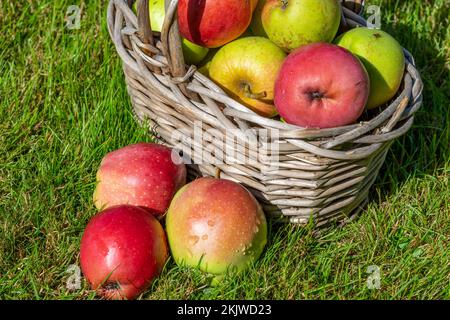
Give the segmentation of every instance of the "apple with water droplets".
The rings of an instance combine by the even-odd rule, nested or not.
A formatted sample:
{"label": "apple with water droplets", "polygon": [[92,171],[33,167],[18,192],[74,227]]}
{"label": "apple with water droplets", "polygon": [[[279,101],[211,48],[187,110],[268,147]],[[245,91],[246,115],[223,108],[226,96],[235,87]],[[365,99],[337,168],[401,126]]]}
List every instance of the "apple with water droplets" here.
{"label": "apple with water droplets", "polygon": [[91,219],[85,230],[81,241],[80,252],[81,269],[93,289],[100,295],[108,299],[133,299],[143,292],[160,273],[168,257],[168,248],[164,231],[162,227],[151,212],[142,208],[126,205],[109,208],[99,213]]}
{"label": "apple with water droplets", "polygon": [[171,204],[166,217],[167,236],[172,254],[177,264],[193,267],[212,274],[223,274],[230,269],[243,270],[260,256],[267,241],[267,225],[263,210],[252,194],[238,183],[228,180],[205,177],[195,180],[178,191]]}
{"label": "apple with water droplets", "polygon": [[100,210],[108,207],[125,204],[140,206],[151,209],[156,215],[163,215],[169,206],[170,202],[177,190],[186,183],[186,169],[177,153],[163,145],[151,143],[140,143],[127,146],[109,153],[104,157],[97,173],[97,185],[93,196],[96,207]]}

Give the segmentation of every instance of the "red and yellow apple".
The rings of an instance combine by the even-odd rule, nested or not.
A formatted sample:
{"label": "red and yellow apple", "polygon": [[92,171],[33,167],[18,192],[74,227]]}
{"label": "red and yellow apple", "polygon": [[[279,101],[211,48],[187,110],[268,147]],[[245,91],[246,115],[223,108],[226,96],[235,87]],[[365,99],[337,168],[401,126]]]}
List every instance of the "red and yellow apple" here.
{"label": "red and yellow apple", "polygon": [[371,87],[367,105],[369,109],[377,107],[387,102],[393,98],[397,92],[401,84],[403,78],[405,66],[405,59],[402,47],[394,38],[387,33],[380,30],[361,27],[350,30],[343,34],[336,40],[336,44],[349,50],[361,60],[365,67],[369,75]]}
{"label": "red and yellow apple", "polygon": [[341,6],[338,0],[267,0],[262,11],[262,21],[263,27],[269,38],[271,40],[280,47],[289,52],[301,46],[315,42],[331,42],[336,35],[340,24],[341,16]]}
{"label": "red and yellow apple", "polygon": [[261,37],[249,37],[236,40],[226,45],[219,50],[214,57],[209,67],[209,74],[210,78],[222,87],[231,96],[238,101],[259,114],[266,117],[274,117],[277,113],[273,103],[275,80],[286,56],[284,52],[269,40]]}
{"label": "red and yellow apple", "polygon": [[210,48],[214,48],[219,47],[239,37],[246,30],[250,23],[254,4],[249,0],[180,0],[178,6],[178,17],[179,29],[182,36],[192,42],[198,45]]}
{"label": "red and yellow apple", "polygon": [[186,168],[179,158],[173,159],[178,155],[167,147],[162,145],[149,143],[137,143],[120,149],[107,154],[103,159],[97,174],[97,185],[93,196],[95,205],[98,209],[102,209],[113,206],[127,204],[149,208],[159,215],[164,214],[168,207],[172,198],[178,189],[186,183]]}
{"label": "red and yellow apple", "polygon": [[183,187],[175,196],[168,211],[166,218],[167,236],[172,254],[177,264],[198,268],[205,272],[216,274],[222,274],[231,269],[242,270],[259,258],[267,241],[267,226],[265,217],[261,207],[251,193],[239,184],[228,180],[211,178],[200,178]]}
{"label": "red and yellow apple", "polygon": [[361,62],[347,50],[338,46],[326,43],[316,43],[301,47],[290,54],[281,68],[275,87],[275,104],[281,117],[288,123],[304,127],[329,128],[347,125],[355,122],[364,111],[368,97],[370,84],[368,74]]}
{"label": "red and yellow apple", "polygon": [[84,232],[81,242],[80,251],[80,260],[82,272],[93,289],[100,295],[108,299],[134,299],[150,285],[153,279],[159,275],[163,268],[168,256],[168,248],[165,234],[163,228],[153,215],[142,208],[127,205],[113,207],[102,211],[92,218]]}

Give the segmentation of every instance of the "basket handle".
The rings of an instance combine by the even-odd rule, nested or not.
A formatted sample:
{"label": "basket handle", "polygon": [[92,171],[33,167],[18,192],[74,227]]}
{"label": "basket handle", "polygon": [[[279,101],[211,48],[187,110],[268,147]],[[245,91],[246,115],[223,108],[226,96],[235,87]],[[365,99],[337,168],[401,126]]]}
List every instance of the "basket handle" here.
{"label": "basket handle", "polygon": [[[143,43],[146,44],[154,45],[153,33],[150,27],[151,23],[149,12],[149,0],[139,0],[137,3],[137,7],[138,29],[138,33]],[[128,0],[129,6],[132,1]]]}
{"label": "basket handle", "polygon": [[358,14],[361,14],[363,10],[365,2],[365,0],[340,0],[341,4],[352,11]]}
{"label": "basket handle", "polygon": [[[172,77],[177,78],[182,78],[186,73],[186,69],[181,44],[181,38],[179,32],[177,18],[177,10],[178,0],[165,0],[165,9],[166,13],[161,33],[161,49],[164,56],[167,60],[167,63]],[[152,31],[150,27],[151,20],[149,12],[149,0],[137,0],[137,11],[138,33],[143,43],[154,45],[155,43]]]}

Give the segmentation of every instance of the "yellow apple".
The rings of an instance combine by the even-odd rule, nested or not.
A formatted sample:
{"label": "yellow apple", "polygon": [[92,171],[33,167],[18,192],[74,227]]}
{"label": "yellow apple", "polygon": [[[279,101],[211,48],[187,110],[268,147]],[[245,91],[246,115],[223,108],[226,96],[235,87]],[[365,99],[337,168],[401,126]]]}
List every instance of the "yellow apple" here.
{"label": "yellow apple", "polygon": [[279,71],[287,54],[268,39],[261,37],[248,37],[236,40],[222,47],[213,58],[209,67],[209,76],[236,100],[262,116],[271,117],[278,115],[273,103],[274,95],[274,85]]}

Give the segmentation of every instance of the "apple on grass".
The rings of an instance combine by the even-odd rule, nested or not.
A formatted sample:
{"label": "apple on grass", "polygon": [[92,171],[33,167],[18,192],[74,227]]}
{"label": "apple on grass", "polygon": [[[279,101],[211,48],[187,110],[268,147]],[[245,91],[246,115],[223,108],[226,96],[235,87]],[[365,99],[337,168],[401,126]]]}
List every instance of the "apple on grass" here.
{"label": "apple on grass", "polygon": [[403,78],[405,66],[405,59],[402,47],[394,38],[387,33],[381,30],[360,27],[351,30],[343,34],[335,41],[337,45],[341,46],[347,49],[357,56],[363,63],[369,75],[371,85],[367,108],[375,108],[387,102],[393,98],[399,89]]}
{"label": "apple on grass", "polygon": [[[184,38],[182,38],[182,49],[186,64],[193,64],[195,65],[199,63],[204,59],[208,52],[208,48],[203,47],[195,44],[191,42]],[[150,18],[151,30],[157,32],[161,32],[165,17],[165,5],[164,0],[150,0],[149,3],[149,10]],[[137,12],[136,5],[137,7],[137,1],[133,5],[134,12]]]}
{"label": "apple on grass", "polygon": [[155,214],[163,215],[169,206],[171,200],[176,191],[186,183],[186,169],[180,158],[172,149],[162,145],[150,143],[139,143],[124,147],[118,150],[108,153],[103,159],[97,174],[97,185],[93,196],[96,207],[101,210],[108,207],[125,204],[145,207],[153,210]]}
{"label": "apple on grass", "polygon": [[249,37],[236,40],[224,46],[216,53],[209,66],[209,77],[218,84],[234,98],[238,101],[259,114],[266,117],[271,117],[276,116],[277,112],[273,104],[274,92],[274,85],[276,78],[286,56],[284,52],[269,40],[261,37]]}
{"label": "apple on grass", "polygon": [[163,228],[150,212],[138,207],[124,205],[106,209],[93,217],[87,226],[82,237],[80,248],[80,260],[82,272],[93,289],[100,295],[108,299],[133,299],[143,292],[161,272],[168,257],[168,248],[165,234]]}
{"label": "apple on grass", "polygon": [[304,127],[327,128],[342,126],[354,123],[364,111],[368,97],[370,84],[368,74],[361,62],[347,50],[338,46],[326,43],[315,43],[298,48],[289,55],[282,67],[275,85],[275,105],[281,117],[288,123]]}
{"label": "apple on grass", "polygon": [[264,5],[261,18],[264,30],[267,34],[268,38],[280,47],[289,52],[299,47],[310,43],[319,42],[331,42],[336,35],[340,24],[341,16],[341,6],[338,0],[267,0]]}
{"label": "apple on grass", "polygon": [[198,45],[209,48],[217,48],[237,38],[244,33],[250,23],[253,10],[254,2],[249,0],[180,0],[178,4],[178,17],[179,29],[182,36],[188,40]]}
{"label": "apple on grass", "polygon": [[168,211],[166,218],[167,237],[172,254],[177,264],[193,267],[212,274],[224,274],[230,269],[243,270],[252,263],[260,256],[267,241],[267,226],[265,217],[261,207],[251,193],[239,184],[228,180],[205,177],[195,180],[181,189],[174,198]]}

